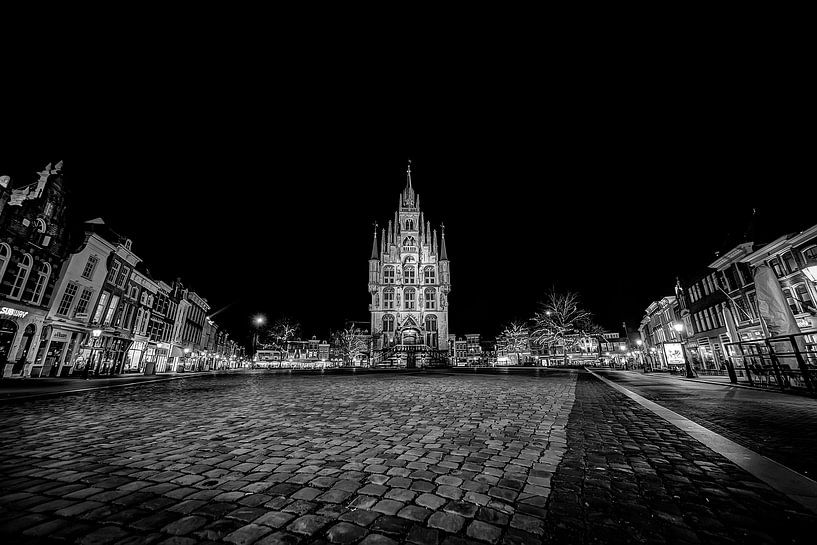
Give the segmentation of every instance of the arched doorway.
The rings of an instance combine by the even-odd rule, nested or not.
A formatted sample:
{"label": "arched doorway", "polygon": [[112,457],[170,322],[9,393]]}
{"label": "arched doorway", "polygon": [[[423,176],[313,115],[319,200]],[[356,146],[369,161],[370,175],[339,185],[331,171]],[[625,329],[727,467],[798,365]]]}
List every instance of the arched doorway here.
{"label": "arched doorway", "polygon": [[8,359],[11,357],[10,352],[12,343],[17,332],[17,324],[9,320],[1,319],[0,322],[0,364],[13,363]]}

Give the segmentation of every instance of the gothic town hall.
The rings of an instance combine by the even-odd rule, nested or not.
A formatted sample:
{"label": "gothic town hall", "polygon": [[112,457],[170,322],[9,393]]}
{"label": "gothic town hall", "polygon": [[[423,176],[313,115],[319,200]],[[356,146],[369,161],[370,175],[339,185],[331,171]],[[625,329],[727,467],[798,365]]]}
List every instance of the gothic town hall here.
{"label": "gothic town hall", "polygon": [[387,228],[382,230],[379,244],[376,226],[369,265],[369,290],[371,297],[371,328],[376,354],[375,359],[378,363],[411,367],[437,364],[445,361],[448,350],[448,295],[450,291],[450,273],[443,225],[439,234],[423,216],[419,197],[412,188],[411,165],[409,161],[406,186],[399,197],[399,206]]}

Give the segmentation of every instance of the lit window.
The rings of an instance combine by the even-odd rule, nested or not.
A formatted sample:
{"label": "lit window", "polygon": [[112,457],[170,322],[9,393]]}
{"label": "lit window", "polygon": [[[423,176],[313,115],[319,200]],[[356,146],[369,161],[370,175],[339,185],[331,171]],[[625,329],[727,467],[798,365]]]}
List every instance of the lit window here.
{"label": "lit window", "polygon": [[383,304],[385,309],[395,309],[395,293],[393,288],[386,288],[383,293]]}
{"label": "lit window", "polygon": [[31,298],[31,302],[37,305],[41,304],[45,289],[51,273],[51,266],[47,263],[43,262],[39,269],[36,283]]}
{"label": "lit window", "polygon": [[104,291],[101,294],[97,307],[95,311],[93,319],[93,323],[99,323],[106,306],[106,304],[110,295],[108,292]]}
{"label": "lit window", "polygon": [[426,267],[424,270],[424,282],[427,284],[435,284],[436,279],[435,276],[435,269],[432,267]]}
{"label": "lit window", "polygon": [[407,288],[404,293],[404,308],[411,310],[415,309],[416,299],[416,293],[414,288]]}
{"label": "lit window", "polygon": [[90,280],[93,276],[96,266],[98,262],[98,257],[94,255],[89,256],[83,271],[82,273],[82,277]]}
{"label": "lit window", "polygon": [[33,263],[33,260],[30,254],[24,254],[23,258],[18,264],[18,268],[9,297],[12,299],[20,299],[22,295],[24,287],[29,277]]}
{"label": "lit window", "polygon": [[114,313],[118,306],[120,297],[116,295],[111,298],[111,302],[106,313],[103,325],[110,325],[112,321]]}
{"label": "lit window", "polygon": [[75,284],[68,284],[63,294],[63,296],[57,310],[57,315],[67,316],[70,308],[73,302],[75,296],[78,290],[78,286]]}

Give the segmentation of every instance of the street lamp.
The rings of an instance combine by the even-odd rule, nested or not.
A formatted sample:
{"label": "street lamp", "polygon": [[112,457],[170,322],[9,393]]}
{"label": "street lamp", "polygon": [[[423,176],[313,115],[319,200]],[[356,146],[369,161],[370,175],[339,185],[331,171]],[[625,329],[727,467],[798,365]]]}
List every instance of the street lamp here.
{"label": "street lamp", "polygon": [[255,326],[255,330],[253,334],[253,358],[257,357],[257,344],[258,336],[260,329],[266,322],[266,317],[260,314],[253,317],[253,323]]}
{"label": "street lamp", "polygon": [[682,349],[683,355],[685,362],[685,366],[686,370],[687,378],[695,378],[695,375],[690,363],[686,347],[686,341],[683,334],[684,329],[684,325],[680,322],[676,322],[673,326],[674,330],[679,334],[679,338]]}
{"label": "street lamp", "polygon": [[625,352],[627,351],[626,345],[620,343],[619,348],[621,355],[624,359],[624,369],[627,370],[627,360]]}
{"label": "street lamp", "polygon": [[636,339],[636,344],[638,348],[639,357],[640,357],[644,373],[648,372],[645,358],[643,348],[642,349],[643,344],[643,340],[641,339]]}

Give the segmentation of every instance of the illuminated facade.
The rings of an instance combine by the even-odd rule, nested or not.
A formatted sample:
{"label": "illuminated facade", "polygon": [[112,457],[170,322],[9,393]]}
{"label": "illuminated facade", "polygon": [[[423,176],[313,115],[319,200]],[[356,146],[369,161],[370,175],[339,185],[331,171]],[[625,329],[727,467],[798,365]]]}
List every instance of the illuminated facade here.
{"label": "illuminated facade", "polygon": [[441,357],[447,358],[449,346],[448,297],[450,290],[450,272],[443,226],[439,235],[423,217],[418,197],[413,188],[409,163],[406,186],[400,196],[398,208],[388,226],[382,230],[379,243],[376,226],[369,265],[370,317],[374,348],[379,353],[374,362],[411,366],[435,363]]}

